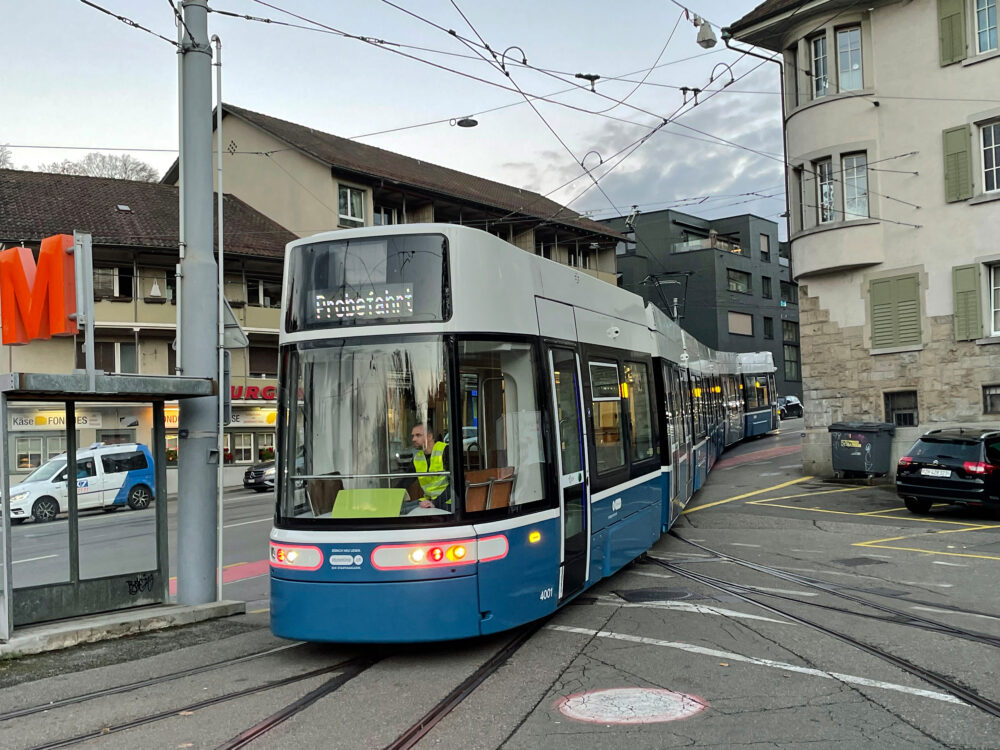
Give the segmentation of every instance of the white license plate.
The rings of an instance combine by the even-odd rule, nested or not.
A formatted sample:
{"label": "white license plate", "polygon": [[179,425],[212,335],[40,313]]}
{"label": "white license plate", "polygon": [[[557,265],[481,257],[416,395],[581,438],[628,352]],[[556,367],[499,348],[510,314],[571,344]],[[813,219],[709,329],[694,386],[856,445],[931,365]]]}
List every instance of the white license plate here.
{"label": "white license plate", "polygon": [[920,471],[921,475],[925,476],[940,477],[948,477],[951,475],[951,471],[946,469],[922,468]]}

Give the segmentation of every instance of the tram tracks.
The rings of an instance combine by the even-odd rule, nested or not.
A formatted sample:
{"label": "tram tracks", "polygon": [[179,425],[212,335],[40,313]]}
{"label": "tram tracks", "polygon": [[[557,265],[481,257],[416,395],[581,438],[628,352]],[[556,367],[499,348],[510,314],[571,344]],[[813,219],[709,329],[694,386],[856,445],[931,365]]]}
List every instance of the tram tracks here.
{"label": "tram tracks", "polygon": [[[104,726],[94,730],[33,746],[28,750],[54,750],[139,727],[182,715],[189,715],[201,710],[231,701],[294,684],[337,671],[342,673],[324,685],[324,695],[332,691],[370,666],[367,659],[356,657],[340,661],[334,664],[240,690],[227,693],[180,707],[153,713],[120,723]],[[345,675],[350,675],[345,679],[336,682]],[[273,723],[272,727],[278,725],[279,721]],[[364,668],[359,668],[359,664],[364,664]],[[231,745],[236,748],[244,745]]]}
{"label": "tram tracks", "polygon": [[[752,587],[688,570],[675,563],[649,556],[647,561],[677,575],[738,598],[759,608],[815,630],[878,658],[936,687],[993,717],[1000,718],[1000,703],[983,696],[973,689],[947,676],[921,666],[879,647],[856,638],[849,634],[752,597],[747,593]],[[966,638],[985,645],[999,646],[998,639],[969,631],[910,614],[851,595],[843,596],[856,603],[902,615],[940,633]],[[789,574],[790,578],[785,577],[786,572],[752,563],[702,546],[692,542],[687,542],[715,556],[761,572],[838,595],[844,593],[830,590],[835,587],[831,584]],[[753,594],[762,597],[778,597],[798,605],[817,606],[815,602],[756,589]],[[833,609],[844,614],[858,616],[860,612],[823,605],[823,609]],[[911,623],[880,618],[887,622],[905,626]]]}

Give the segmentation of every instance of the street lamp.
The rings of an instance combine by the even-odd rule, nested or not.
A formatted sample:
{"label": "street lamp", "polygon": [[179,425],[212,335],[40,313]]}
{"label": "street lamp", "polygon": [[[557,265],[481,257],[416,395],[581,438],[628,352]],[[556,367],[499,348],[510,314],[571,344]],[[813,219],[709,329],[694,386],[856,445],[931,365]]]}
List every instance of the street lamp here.
{"label": "street lamp", "polygon": [[697,43],[705,49],[709,49],[715,46],[717,42],[716,36],[711,27],[710,23],[696,15],[693,19],[693,24],[699,28],[697,36]]}

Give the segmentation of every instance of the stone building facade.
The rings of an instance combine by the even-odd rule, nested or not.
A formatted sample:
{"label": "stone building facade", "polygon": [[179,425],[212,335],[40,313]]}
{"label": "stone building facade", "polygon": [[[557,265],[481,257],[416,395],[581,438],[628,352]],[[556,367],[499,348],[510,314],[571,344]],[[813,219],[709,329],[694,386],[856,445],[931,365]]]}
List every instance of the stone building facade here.
{"label": "stone building facade", "polygon": [[803,470],[825,476],[833,471],[828,427],[836,421],[890,422],[897,427],[890,457],[897,458],[925,430],[957,424],[1000,424],[1000,191],[1000,110],[994,96],[1000,76],[995,4],[973,0],[909,3],[878,0],[864,4],[768,0],[722,32],[734,50],[751,44],[781,55],[790,243],[794,278],[798,282],[806,430],[803,448]]}

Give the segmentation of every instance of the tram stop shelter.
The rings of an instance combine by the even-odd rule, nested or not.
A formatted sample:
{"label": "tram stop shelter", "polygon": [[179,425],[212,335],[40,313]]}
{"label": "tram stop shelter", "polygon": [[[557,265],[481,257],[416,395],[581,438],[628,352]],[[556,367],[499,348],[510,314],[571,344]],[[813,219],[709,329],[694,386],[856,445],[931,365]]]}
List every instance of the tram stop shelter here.
{"label": "tram stop shelter", "polygon": [[[219,601],[206,605],[165,606],[169,600],[167,497],[164,402],[216,394],[213,379],[175,376],[116,375],[79,371],[72,374],[18,373],[0,374],[0,488],[3,494],[2,529],[0,536],[0,658],[58,648],[83,642],[245,612],[245,603]],[[14,588],[10,499],[9,403],[27,401],[65,407],[67,477],[77,477],[77,449],[76,430],[67,428],[77,424],[77,404],[138,403],[152,407],[150,450],[154,461],[155,485],[153,494],[155,553],[132,565],[143,569],[124,569],[89,577],[81,574],[77,482],[66,481],[68,508],[68,575],[34,585]]]}

